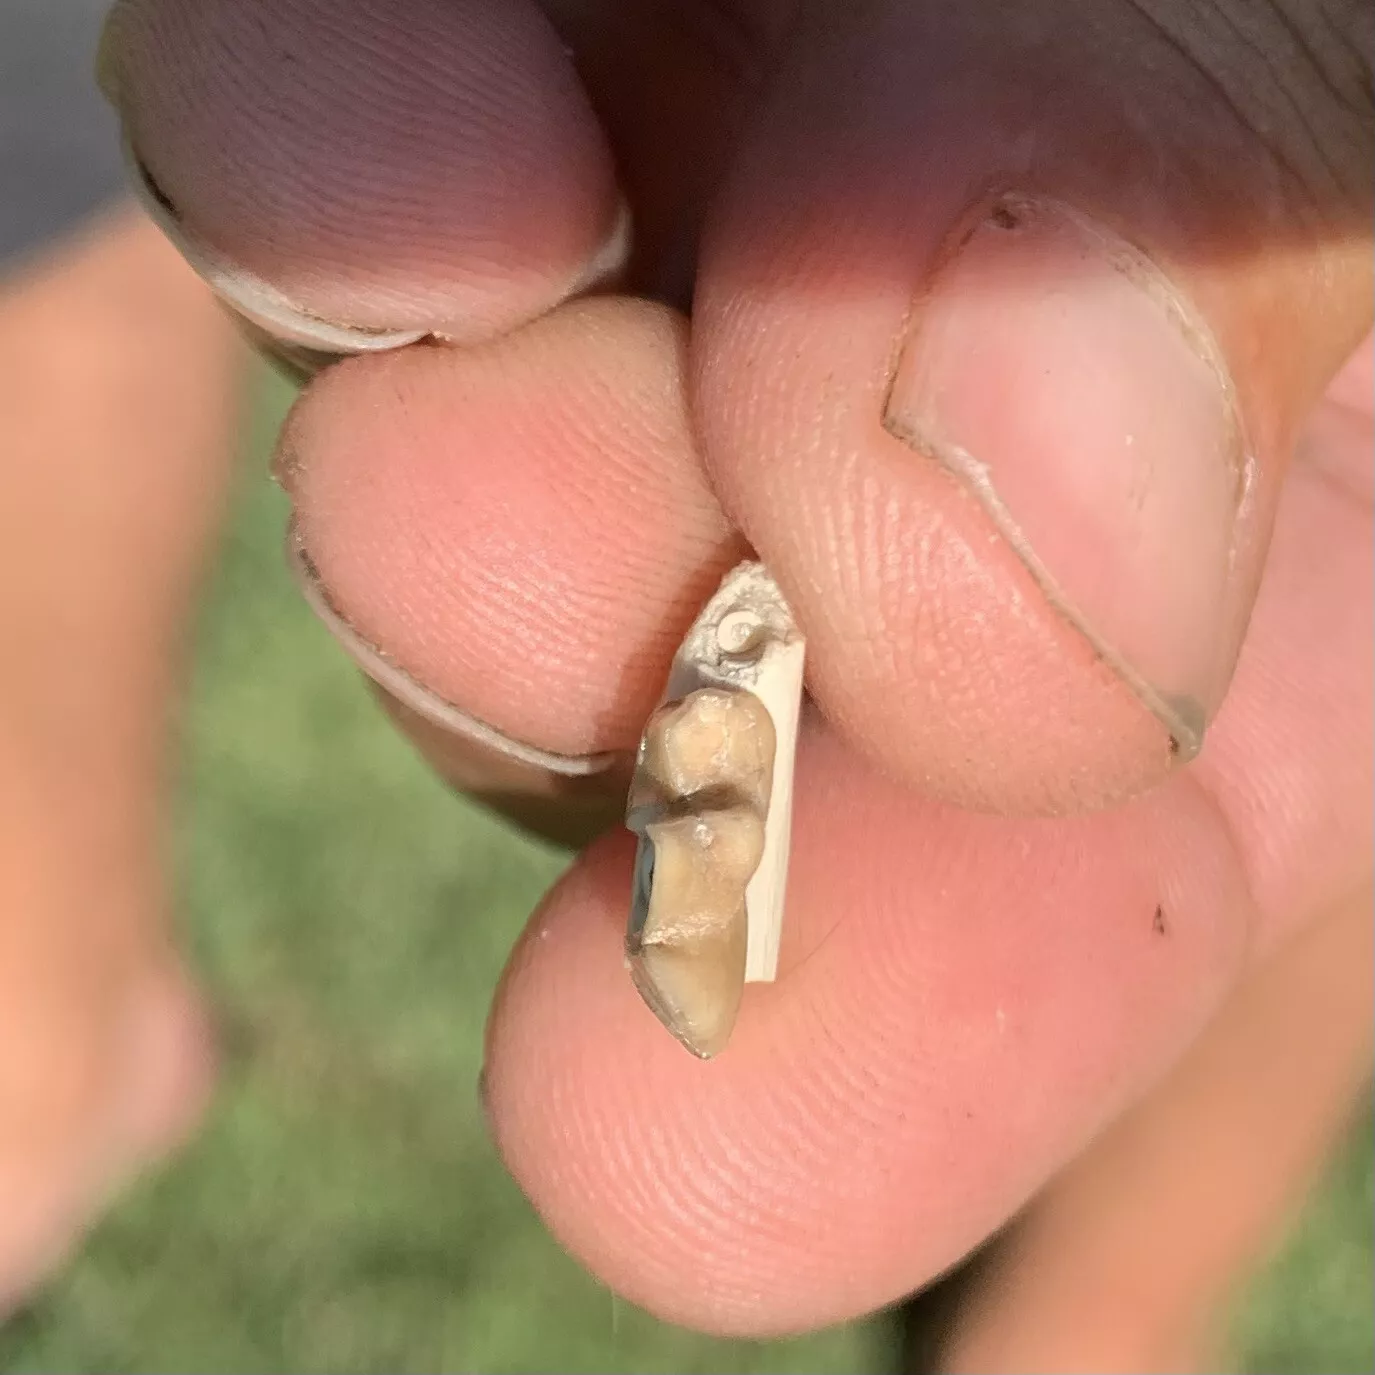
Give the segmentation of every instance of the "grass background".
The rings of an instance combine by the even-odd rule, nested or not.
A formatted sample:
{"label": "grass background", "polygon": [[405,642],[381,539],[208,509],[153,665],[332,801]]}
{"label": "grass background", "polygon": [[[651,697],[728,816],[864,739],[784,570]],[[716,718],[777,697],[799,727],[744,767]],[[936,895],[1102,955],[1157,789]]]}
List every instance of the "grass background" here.
{"label": "grass background", "polygon": [[[219,1013],[224,1051],[223,1085],[207,1131],[180,1161],[125,1200],[55,1286],[0,1331],[0,1372],[677,1372],[877,1372],[896,1368],[892,1329],[881,1319],[792,1343],[716,1342],[667,1327],[613,1299],[547,1239],[487,1145],[475,1097],[485,1007],[506,951],[532,905],[567,861],[561,852],[525,839],[435,782],[400,740],[288,585],[278,551],[284,503],[259,475],[287,391],[265,381],[239,501],[201,623],[182,792],[173,835],[186,939]],[[1238,1371],[1375,1371],[1372,1240],[1375,1223],[1375,1143],[1365,1122],[1302,1219],[1293,1241],[1252,1287],[1236,1319]]]}

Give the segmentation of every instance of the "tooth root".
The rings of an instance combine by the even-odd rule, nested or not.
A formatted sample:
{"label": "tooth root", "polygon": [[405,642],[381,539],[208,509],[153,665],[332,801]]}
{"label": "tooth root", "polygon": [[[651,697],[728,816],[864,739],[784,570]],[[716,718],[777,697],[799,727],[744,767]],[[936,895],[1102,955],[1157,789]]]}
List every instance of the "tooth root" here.
{"label": "tooth root", "polygon": [[627,804],[627,826],[641,837],[626,950],[634,981],[651,1009],[682,1043],[704,1059],[721,1051],[730,1037],[746,980],[773,978],[788,854],[792,769],[802,678],[803,643],[779,590],[759,564],[745,564],[730,573],[690,631],[674,663],[668,687],[669,701],[655,712],[645,729]]}
{"label": "tooth root", "polygon": [[725,1049],[734,1026],[744,986],[743,976],[747,927],[742,910],[739,923],[717,949],[698,948],[687,950],[671,947],[647,947],[629,959],[632,978],[644,1001],[669,1031],[699,1059],[710,1059]]}
{"label": "tooth root", "polygon": [[763,817],[745,805],[654,820],[647,823],[637,864],[635,916],[627,940],[627,951],[637,987],[660,1019],[689,1050],[706,1059],[723,1049],[733,1028],[743,988],[748,927],[745,906],[745,889],[764,849]]}

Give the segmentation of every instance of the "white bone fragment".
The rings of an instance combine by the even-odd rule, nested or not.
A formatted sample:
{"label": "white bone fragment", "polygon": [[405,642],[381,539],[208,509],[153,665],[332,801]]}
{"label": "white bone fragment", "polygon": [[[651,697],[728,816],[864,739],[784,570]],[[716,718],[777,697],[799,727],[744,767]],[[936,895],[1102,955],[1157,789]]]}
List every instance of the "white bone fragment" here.
{"label": "white bone fragment", "polygon": [[662,705],[645,728],[627,806],[627,826],[641,837],[626,951],[635,981],[654,1012],[689,1049],[705,1058],[725,1047],[745,982],[770,982],[776,975],[789,858],[794,758],[802,690],[805,643],[777,585],[762,565],[751,561],[731,570],[692,626],[674,660]]}

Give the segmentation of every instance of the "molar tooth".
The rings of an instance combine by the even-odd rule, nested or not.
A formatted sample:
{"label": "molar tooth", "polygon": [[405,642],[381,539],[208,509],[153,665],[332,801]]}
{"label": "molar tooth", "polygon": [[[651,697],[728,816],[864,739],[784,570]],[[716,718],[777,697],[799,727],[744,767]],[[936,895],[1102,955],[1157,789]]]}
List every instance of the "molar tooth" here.
{"label": "molar tooth", "polygon": [[627,803],[626,825],[641,837],[626,948],[633,979],[651,1009],[684,1045],[705,1059],[723,1049],[732,1031],[745,981],[774,978],[788,858],[793,762],[802,685],[803,641],[781,593],[762,565],[746,562],[731,572],[695,622],[674,661],[664,703],[646,725]]}

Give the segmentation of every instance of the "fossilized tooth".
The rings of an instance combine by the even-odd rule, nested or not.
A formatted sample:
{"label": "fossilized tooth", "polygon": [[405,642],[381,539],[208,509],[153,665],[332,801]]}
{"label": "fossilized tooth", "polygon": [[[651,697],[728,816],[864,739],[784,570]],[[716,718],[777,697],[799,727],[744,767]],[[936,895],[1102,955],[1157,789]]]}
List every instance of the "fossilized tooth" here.
{"label": "fossilized tooth", "polygon": [[729,1039],[746,981],[772,981],[776,971],[789,853],[793,764],[801,696],[804,641],[781,593],[762,565],[746,562],[728,574],[687,635],[674,661],[663,704],[650,719],[642,738],[627,804],[626,825],[640,837],[626,946],[632,976],[650,1008],[685,1046],[703,1058],[719,1053]]}

